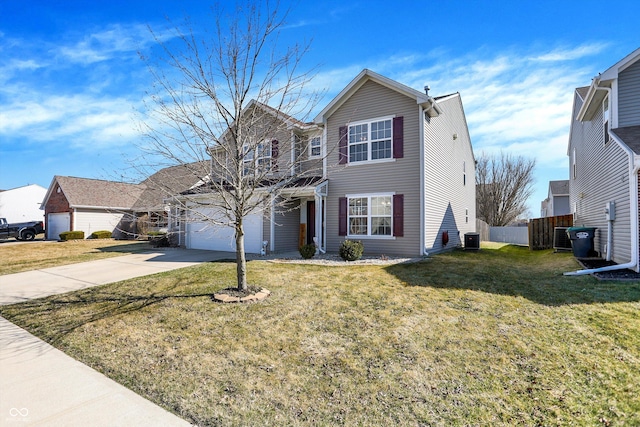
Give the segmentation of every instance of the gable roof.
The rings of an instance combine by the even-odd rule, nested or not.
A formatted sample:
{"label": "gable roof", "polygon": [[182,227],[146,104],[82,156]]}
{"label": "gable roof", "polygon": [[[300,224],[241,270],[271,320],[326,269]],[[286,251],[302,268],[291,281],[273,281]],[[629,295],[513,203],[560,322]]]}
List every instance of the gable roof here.
{"label": "gable roof", "polygon": [[326,118],[334,112],[363,85],[368,81],[373,81],[379,84],[411,98],[415,99],[417,105],[422,105],[430,117],[435,117],[442,112],[435,102],[434,98],[424,93],[376,73],[368,69],[364,69],[318,114],[314,120],[315,124],[322,124]]}
{"label": "gable roof", "polygon": [[[245,115],[253,109],[260,109],[277,120],[279,120],[285,125],[287,129],[297,129],[301,131],[317,128],[316,123],[307,123],[299,120],[288,114],[268,105],[255,100],[256,99],[251,99],[247,105],[243,109],[240,115]],[[225,129],[223,133],[219,136],[218,141],[220,142],[224,140],[229,132],[230,128],[234,126],[236,122],[234,121],[230,126]],[[210,153],[218,151],[222,149],[222,145],[219,143],[209,148]]]}
{"label": "gable roof", "polygon": [[591,119],[606,95],[606,89],[611,88],[612,81],[618,78],[619,73],[640,59],[640,48],[638,48],[612,66],[602,73],[592,79],[592,82],[588,89],[587,93],[582,97],[584,102],[577,115],[577,120],[583,121]]}
{"label": "gable roof", "polygon": [[568,195],[569,193],[569,180],[558,180],[554,181],[549,181],[549,188],[550,194],[555,195],[553,196]]}
{"label": "gable roof", "polygon": [[612,128],[610,132],[614,134],[615,137],[620,140],[632,150],[636,154],[640,154],[640,126],[628,126],[630,127],[625,127],[613,129]]}
{"label": "gable roof", "polygon": [[59,186],[66,198],[71,208],[96,208],[126,210],[130,210],[133,205],[142,192],[143,188],[138,184],[83,178],[55,175],[43,201],[43,205],[50,199],[51,192]]}
{"label": "gable roof", "polygon": [[202,161],[192,163],[173,166],[164,168],[158,171],[146,179],[140,184],[143,190],[138,198],[132,206],[133,210],[138,211],[148,210],[155,211],[164,209],[164,200],[173,195],[180,194],[207,180],[209,172],[209,167],[210,163],[206,161]]}

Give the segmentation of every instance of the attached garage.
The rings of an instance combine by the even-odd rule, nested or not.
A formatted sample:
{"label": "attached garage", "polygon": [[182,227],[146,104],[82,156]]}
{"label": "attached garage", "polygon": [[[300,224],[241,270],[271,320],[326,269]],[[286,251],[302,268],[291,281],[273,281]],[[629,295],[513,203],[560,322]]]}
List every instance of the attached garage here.
{"label": "attached garage", "polygon": [[[215,225],[208,222],[198,220],[207,217],[211,218],[222,217],[218,214],[216,217],[214,209],[199,208],[189,214],[186,231],[186,246],[190,249],[217,250],[216,251],[234,252],[236,248],[235,241],[235,233],[233,227],[227,226]],[[259,254],[262,248],[263,234],[263,218],[261,214],[252,214],[244,218],[245,244],[245,252],[250,253]]]}
{"label": "attached garage", "polygon": [[123,213],[108,212],[91,209],[77,209],[75,212],[75,229],[85,231],[85,237],[89,237],[94,232],[104,230],[115,232],[124,215]]}
{"label": "attached garage", "polygon": [[49,213],[47,217],[46,232],[46,238],[52,240],[58,240],[60,233],[71,230],[71,226],[70,221],[71,220],[69,211],[62,213]]}

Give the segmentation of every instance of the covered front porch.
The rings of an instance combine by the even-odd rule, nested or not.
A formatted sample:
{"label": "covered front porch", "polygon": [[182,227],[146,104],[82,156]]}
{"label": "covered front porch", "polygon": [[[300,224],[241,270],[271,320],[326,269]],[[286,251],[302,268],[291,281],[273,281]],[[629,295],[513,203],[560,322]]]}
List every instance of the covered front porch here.
{"label": "covered front porch", "polygon": [[302,246],[308,244],[314,244],[322,254],[326,251],[326,228],[325,224],[326,212],[326,199],[328,187],[328,181],[312,180],[301,180],[280,191],[278,197],[271,198],[271,205],[268,211],[268,223],[269,229],[264,233],[267,244],[267,250],[272,253],[278,253],[296,251]]}

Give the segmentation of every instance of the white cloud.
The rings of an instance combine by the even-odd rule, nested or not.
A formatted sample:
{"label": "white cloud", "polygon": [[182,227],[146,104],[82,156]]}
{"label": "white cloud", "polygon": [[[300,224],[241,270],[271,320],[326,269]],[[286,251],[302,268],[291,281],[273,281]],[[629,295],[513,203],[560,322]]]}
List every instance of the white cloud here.
{"label": "white cloud", "polygon": [[131,117],[132,102],[124,98],[96,98],[82,94],[70,96],[46,96],[42,94],[31,94],[31,99],[17,102],[3,108],[0,112],[0,134],[17,140],[32,141],[32,143],[50,143],[90,150],[127,144],[137,136]]}
{"label": "white cloud", "polygon": [[[153,36],[146,25],[138,24],[127,26],[117,24],[85,36],[82,40],[72,44],[60,47],[55,51],[66,60],[85,65],[107,60],[117,57],[121,60],[122,54],[135,54],[138,50],[142,49],[154,41]],[[167,32],[157,34],[160,40],[164,40],[170,37]]]}

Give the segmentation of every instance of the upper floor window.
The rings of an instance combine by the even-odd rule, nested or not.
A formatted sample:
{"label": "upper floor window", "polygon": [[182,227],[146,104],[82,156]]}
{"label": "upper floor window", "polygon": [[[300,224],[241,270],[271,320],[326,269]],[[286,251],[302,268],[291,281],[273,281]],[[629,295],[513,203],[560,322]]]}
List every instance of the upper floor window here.
{"label": "upper floor window", "polygon": [[339,141],[338,164],[361,164],[370,162],[385,161],[392,159],[400,159],[404,157],[404,120],[402,115],[394,117],[384,117],[366,121],[355,122],[348,125],[340,126],[338,130]]}
{"label": "upper floor window", "polygon": [[348,153],[349,163],[359,162],[392,158],[392,118],[352,124],[348,128]]}
{"label": "upper floor window", "polygon": [[243,150],[244,154],[243,159],[243,173],[246,174],[254,173],[258,174],[267,172],[271,170],[273,157],[277,157],[277,155],[274,156],[274,150],[277,151],[277,146],[273,146],[277,141],[272,141],[266,140],[253,147],[248,144],[243,145]]}
{"label": "upper floor window", "polygon": [[609,104],[609,100],[608,96],[604,98],[603,105],[603,126],[604,142],[605,144],[609,142],[610,138],[609,133],[609,123],[610,119]]}
{"label": "upper floor window", "polygon": [[311,138],[309,146],[309,157],[317,157],[321,156],[322,152],[322,140],[321,136],[316,136],[312,138]]}

